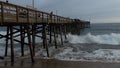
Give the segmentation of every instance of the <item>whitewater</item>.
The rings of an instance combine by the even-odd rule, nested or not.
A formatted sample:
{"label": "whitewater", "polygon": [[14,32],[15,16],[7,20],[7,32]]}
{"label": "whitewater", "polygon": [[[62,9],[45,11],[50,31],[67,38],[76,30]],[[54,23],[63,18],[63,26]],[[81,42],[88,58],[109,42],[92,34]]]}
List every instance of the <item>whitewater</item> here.
{"label": "whitewater", "polygon": [[[67,34],[67,39],[64,41],[69,41],[66,43],[63,44],[65,45],[61,45],[59,41],[60,41],[58,37],[58,49],[55,49],[54,44],[50,44],[49,49],[50,57],[48,58],[61,60],[76,61],[93,61],[110,62],[120,62],[120,29],[119,31],[120,27],[120,24],[92,24],[91,28],[86,29],[83,31],[82,31],[81,35],[72,35],[71,33]],[[39,38],[36,38],[37,41],[38,39],[36,46],[35,44],[36,50],[36,55],[34,56],[38,57],[38,56],[42,58],[46,58],[46,50],[42,48],[42,43],[41,45],[42,40]],[[4,39],[0,39],[0,45],[1,43],[0,50],[0,56],[4,56],[5,44],[5,39],[3,38]],[[21,54],[21,50],[20,47],[18,43],[15,43],[14,47],[15,53],[15,54],[18,58]],[[28,46],[25,46],[25,54],[27,57],[30,53],[29,54],[29,50]],[[0,34],[6,34],[6,32],[4,31],[0,31]],[[8,50],[8,56],[10,56],[10,47]],[[19,38],[20,37],[16,38],[19,39]],[[41,42],[39,41],[41,40]]]}

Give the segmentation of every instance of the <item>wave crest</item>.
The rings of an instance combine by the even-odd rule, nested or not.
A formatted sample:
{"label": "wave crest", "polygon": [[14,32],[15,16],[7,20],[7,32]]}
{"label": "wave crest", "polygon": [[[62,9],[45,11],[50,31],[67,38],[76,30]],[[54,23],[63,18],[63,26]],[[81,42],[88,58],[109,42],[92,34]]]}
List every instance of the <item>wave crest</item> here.
{"label": "wave crest", "polygon": [[88,34],[80,36],[81,35],[76,35],[68,34],[68,41],[71,43],[92,43],[105,44],[109,44],[116,45],[120,44],[120,34],[119,33],[115,33],[100,35],[93,35],[90,33],[88,33]]}

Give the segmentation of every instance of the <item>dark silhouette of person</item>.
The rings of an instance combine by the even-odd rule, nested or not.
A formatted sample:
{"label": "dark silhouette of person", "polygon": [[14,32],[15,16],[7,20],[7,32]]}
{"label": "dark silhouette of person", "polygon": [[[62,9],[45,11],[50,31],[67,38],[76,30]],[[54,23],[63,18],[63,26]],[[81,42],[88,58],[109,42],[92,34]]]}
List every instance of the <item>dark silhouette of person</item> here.
{"label": "dark silhouette of person", "polygon": [[6,0],[6,3],[8,3],[8,0]]}

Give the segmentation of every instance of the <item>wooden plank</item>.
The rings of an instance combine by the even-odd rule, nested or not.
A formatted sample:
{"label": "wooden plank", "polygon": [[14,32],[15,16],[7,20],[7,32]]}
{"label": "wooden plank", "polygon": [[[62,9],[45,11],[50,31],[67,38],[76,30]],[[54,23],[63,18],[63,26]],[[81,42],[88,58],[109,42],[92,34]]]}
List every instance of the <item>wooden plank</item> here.
{"label": "wooden plank", "polygon": [[1,21],[3,24],[4,20],[4,11],[3,6],[4,4],[2,2],[1,7]]}

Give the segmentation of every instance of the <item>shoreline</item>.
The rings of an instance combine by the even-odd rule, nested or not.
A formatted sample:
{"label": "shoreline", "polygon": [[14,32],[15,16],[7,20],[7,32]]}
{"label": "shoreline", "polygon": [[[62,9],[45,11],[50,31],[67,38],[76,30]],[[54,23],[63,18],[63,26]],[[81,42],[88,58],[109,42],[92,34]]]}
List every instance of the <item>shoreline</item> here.
{"label": "shoreline", "polygon": [[[5,57],[5,59],[0,61],[0,68],[2,67],[3,68],[120,68],[120,60],[118,61],[113,61],[115,60],[111,61],[112,60],[108,61],[107,61],[104,59],[100,61],[101,60],[88,60],[90,59],[83,60],[85,59],[81,60],[63,60],[65,59],[61,60],[63,59],[59,60],[61,59],[50,58],[44,57],[45,58],[40,57],[40,54],[39,56],[35,56],[34,59],[35,59],[35,63],[32,63],[30,57],[31,56],[26,55],[28,56],[20,57],[15,57],[15,61],[14,64],[11,64],[11,61],[9,56],[7,57]],[[108,45],[104,46],[104,44],[102,45],[95,45],[95,44],[93,45],[89,44],[85,45],[87,44],[81,45],[79,44],[81,50],[82,48],[82,52],[83,51],[89,50],[87,51],[91,52],[98,49],[104,49],[102,50],[107,49],[115,49],[119,50],[120,48],[120,46],[115,46],[114,48],[114,45]],[[66,48],[67,46],[71,47],[73,45],[75,46],[75,44],[66,44],[67,45]],[[77,47],[79,45],[77,44],[76,44]],[[92,48],[93,47],[95,48]]]}
{"label": "shoreline", "polygon": [[31,63],[30,59],[28,58],[26,59],[16,60],[14,64],[12,66],[10,61],[5,61],[0,63],[0,68],[2,67],[3,68],[17,68],[15,67],[20,68],[120,68],[120,62],[103,62],[95,61],[97,62],[89,61],[71,61],[61,60],[51,59],[47,59],[35,58],[35,63]]}

